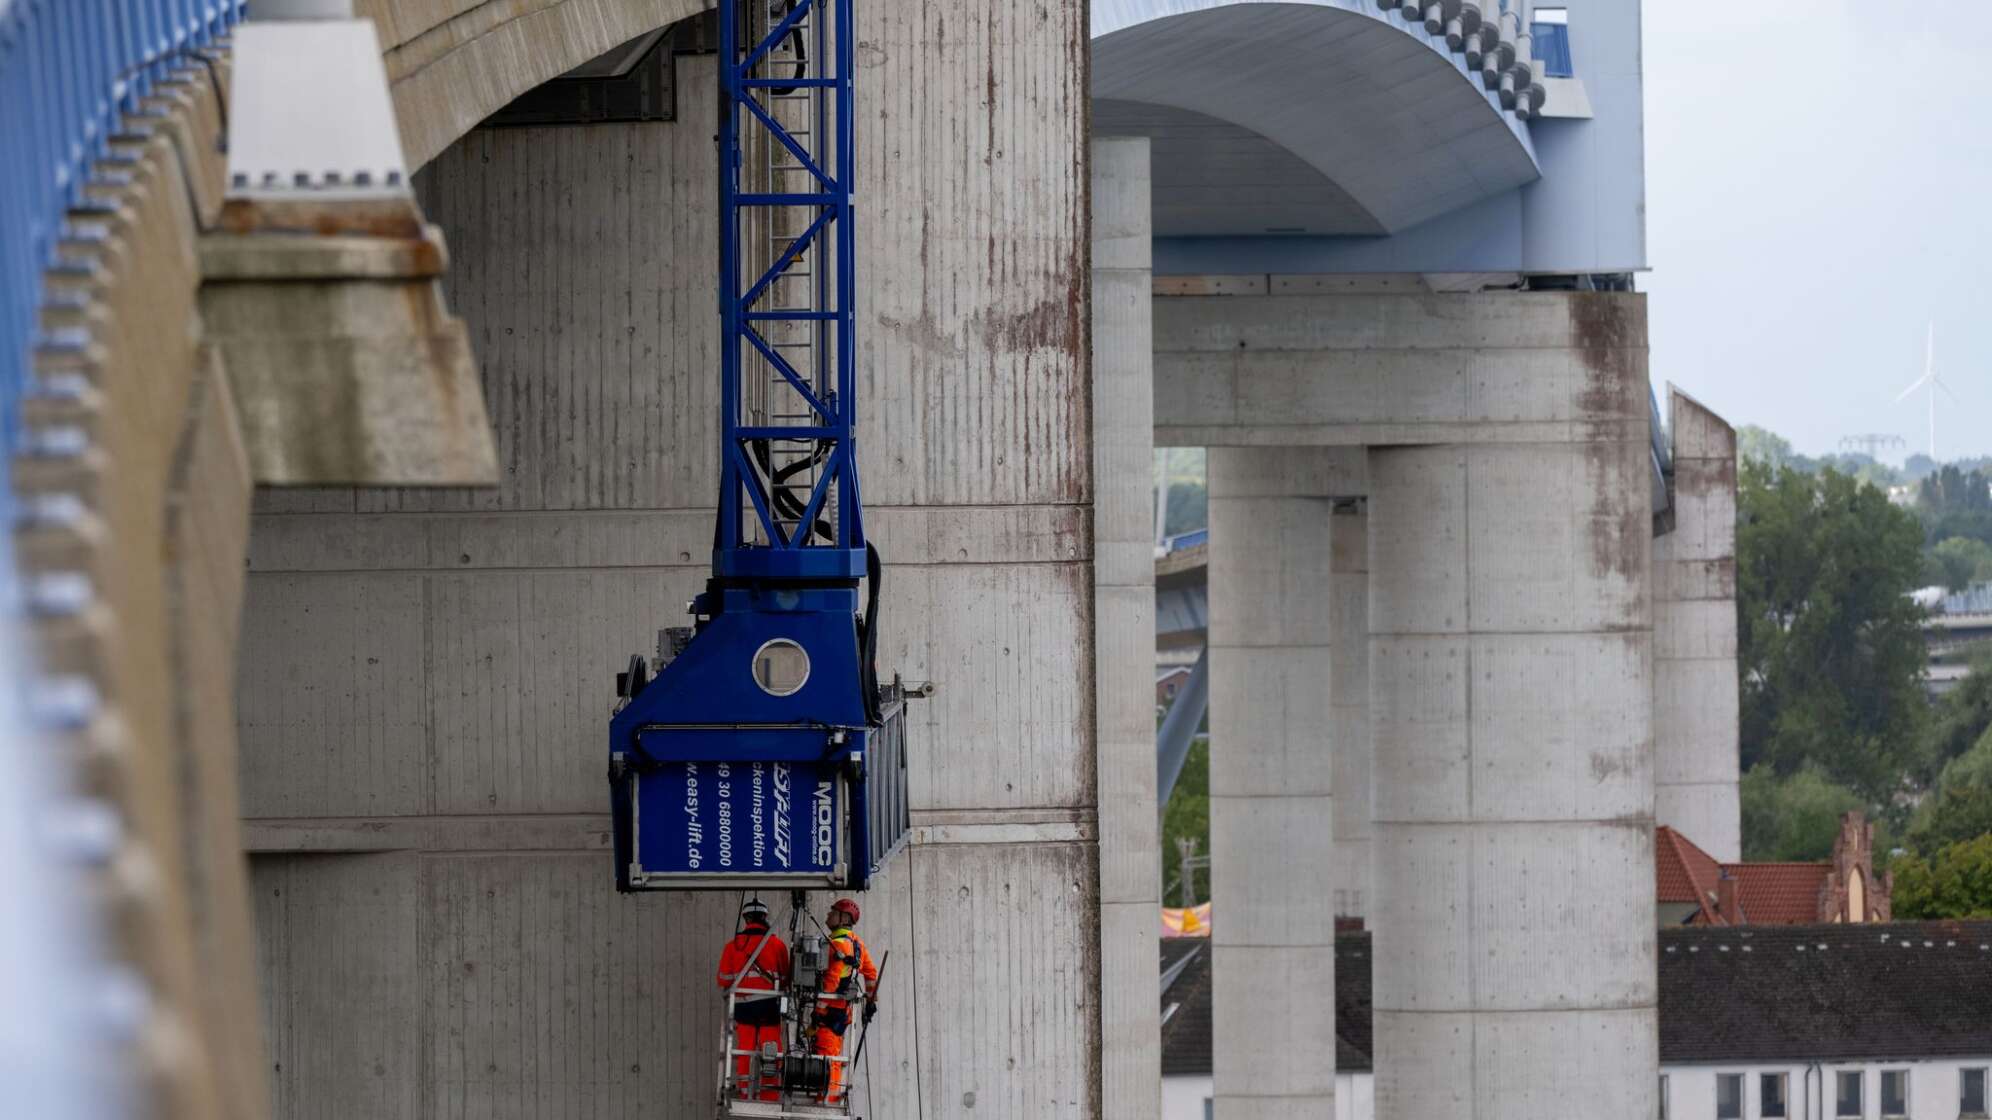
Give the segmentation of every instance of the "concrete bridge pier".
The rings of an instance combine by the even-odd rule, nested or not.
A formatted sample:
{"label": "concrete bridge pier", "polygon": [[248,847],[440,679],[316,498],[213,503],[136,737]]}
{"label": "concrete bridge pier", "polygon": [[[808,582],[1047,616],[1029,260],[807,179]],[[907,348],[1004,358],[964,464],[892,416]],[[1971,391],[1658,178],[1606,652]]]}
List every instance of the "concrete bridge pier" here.
{"label": "concrete bridge pier", "polygon": [[[1338,849],[1369,835],[1371,883],[1361,909],[1376,934],[1373,991],[1378,1120],[1543,1120],[1654,1115],[1657,1059],[1652,831],[1655,800],[1653,498],[1643,301],[1633,294],[1496,292],[1450,295],[1409,289],[1326,294],[1306,277],[1176,278],[1156,301],[1158,441],[1210,447],[1210,641],[1212,673],[1216,1100],[1219,1117],[1324,1116],[1331,1104],[1333,898],[1360,875]],[[1366,716],[1371,754],[1365,802],[1358,725]],[[1368,665],[1345,652],[1366,625]],[[1365,495],[1365,519],[1331,499]],[[1347,693],[1367,675],[1366,709]],[[1365,620],[1354,589],[1367,581]],[[1353,555],[1366,529],[1366,565]]]}
{"label": "concrete bridge pier", "polygon": [[[1566,441],[1383,448],[1371,450],[1371,711],[1376,752],[1374,1024],[1378,1120],[1538,1120],[1553,1117],[1653,1115],[1656,1036],[1652,856],[1653,743],[1648,461],[1644,424],[1574,425]],[[1624,415],[1637,415],[1641,384],[1589,376],[1573,382],[1585,393],[1621,393]]]}
{"label": "concrete bridge pier", "polygon": [[[1372,892],[1371,793],[1373,749],[1369,713],[1369,601],[1368,518],[1366,497],[1337,501],[1331,536],[1328,586],[1334,642],[1331,656],[1329,742],[1332,750],[1334,783],[1340,810],[1333,816],[1334,911],[1337,918],[1367,919]],[[1362,449],[1349,449],[1359,457]]]}
{"label": "concrete bridge pier", "polygon": [[1671,826],[1720,861],[1741,861],[1739,771],[1739,698],[1737,670],[1736,561],[1737,450],[1734,429],[1706,407],[1674,389],[1670,394],[1673,473],[1673,531],[1654,540],[1655,706],[1656,823]]}
{"label": "concrete bridge pier", "polygon": [[1107,1120],[1147,1120],[1160,1110],[1159,1007],[1153,993],[1159,957],[1155,933],[1160,896],[1152,665],[1155,619],[1151,470],[1154,459],[1153,429],[1151,181],[1149,139],[1131,136],[1091,141],[1093,488],[1095,657],[1099,846],[1101,1031],[1101,1116]]}
{"label": "concrete bridge pier", "polygon": [[1333,720],[1331,663],[1336,646],[1334,599],[1322,581],[1340,524],[1332,495],[1347,490],[1348,465],[1360,466],[1360,457],[1330,449],[1212,448],[1209,456],[1211,725],[1214,748],[1210,805],[1214,923],[1214,1071],[1216,1114],[1222,1120],[1271,1120],[1334,1115],[1335,763],[1329,736]]}

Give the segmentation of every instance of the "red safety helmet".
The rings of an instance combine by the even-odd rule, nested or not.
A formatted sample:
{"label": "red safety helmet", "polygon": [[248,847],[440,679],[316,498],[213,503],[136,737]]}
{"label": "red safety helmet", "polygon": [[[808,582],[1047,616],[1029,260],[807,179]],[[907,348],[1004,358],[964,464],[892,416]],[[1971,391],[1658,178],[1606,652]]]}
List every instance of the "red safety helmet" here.
{"label": "red safety helmet", "polygon": [[860,911],[856,902],[848,898],[843,898],[834,902],[830,908],[829,914],[833,919],[836,912],[843,911],[849,915],[849,924],[855,925],[860,919]]}

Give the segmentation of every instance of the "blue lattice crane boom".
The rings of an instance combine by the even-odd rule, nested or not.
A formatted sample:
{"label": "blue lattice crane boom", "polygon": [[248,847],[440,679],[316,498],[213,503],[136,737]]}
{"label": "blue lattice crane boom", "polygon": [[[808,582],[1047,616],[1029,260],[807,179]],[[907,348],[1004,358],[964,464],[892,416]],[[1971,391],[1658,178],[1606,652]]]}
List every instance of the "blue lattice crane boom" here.
{"label": "blue lattice crane boom", "polygon": [[854,232],[854,33],[850,0],[720,0],[719,8],[721,390],[719,488],[711,577],[691,606],[692,627],[666,631],[654,662],[637,655],[620,676],[609,747],[617,886],[622,890],[840,887],[863,889],[906,834],[903,691],[896,681],[881,687],[874,667],[881,567],[864,533],[857,460]]}

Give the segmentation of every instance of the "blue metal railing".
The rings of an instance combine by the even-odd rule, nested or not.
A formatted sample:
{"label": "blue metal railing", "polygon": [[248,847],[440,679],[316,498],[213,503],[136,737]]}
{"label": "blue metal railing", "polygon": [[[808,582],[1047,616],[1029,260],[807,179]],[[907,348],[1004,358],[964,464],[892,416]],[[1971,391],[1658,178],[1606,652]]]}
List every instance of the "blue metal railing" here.
{"label": "blue metal railing", "polygon": [[87,204],[82,190],[118,123],[188,51],[215,41],[241,17],[242,0],[0,0],[0,515],[11,515],[11,487],[4,466],[18,445],[18,409],[36,340],[43,271],[54,263],[66,213]]}
{"label": "blue metal railing", "polygon": [[44,745],[29,736],[26,651],[16,639],[20,583],[11,547],[15,512],[11,463],[20,446],[20,406],[38,344],[44,272],[55,263],[67,215],[89,204],[83,191],[119,124],[189,50],[213,42],[241,17],[241,0],[0,0],[0,880],[16,892],[8,921],[0,917],[0,943],[8,947],[0,967],[0,988],[12,997],[0,1003],[0,1077],[21,1113],[56,1120],[104,1120],[127,1113],[88,1057],[102,1040],[85,1009],[102,1005],[111,976],[82,899],[48,860],[41,833],[25,827],[32,813],[48,809],[64,785]]}

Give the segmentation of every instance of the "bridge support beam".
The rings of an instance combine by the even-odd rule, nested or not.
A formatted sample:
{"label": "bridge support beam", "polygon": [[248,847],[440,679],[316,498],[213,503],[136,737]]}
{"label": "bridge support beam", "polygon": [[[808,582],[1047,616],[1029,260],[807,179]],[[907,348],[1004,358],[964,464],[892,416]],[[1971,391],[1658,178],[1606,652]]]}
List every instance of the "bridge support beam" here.
{"label": "bridge support beam", "polygon": [[1101,1116],[1110,1120],[1147,1120],[1160,1110],[1159,1010],[1155,994],[1157,968],[1156,917],[1159,895],[1153,667],[1155,611],[1151,478],[1153,461],[1150,146],[1147,138],[1115,138],[1091,142],[1093,483],[1095,660],[1100,882],[1100,951],[1102,1078]]}
{"label": "bridge support beam", "polygon": [[[1569,440],[1372,449],[1370,464],[1371,712],[1375,759],[1374,1026],[1378,1120],[1505,1120],[1654,1115],[1657,1054],[1653,856],[1652,620],[1645,425],[1574,425]],[[1633,417],[1643,413],[1644,379],[1602,362],[1591,375],[1568,384],[1576,398],[1551,401],[1546,383],[1533,403]],[[1632,330],[1637,304],[1613,309],[1619,334]]]}
{"label": "bridge support beam", "polygon": [[1334,1115],[1334,768],[1329,748],[1331,659],[1336,637],[1330,595],[1324,593],[1334,530],[1333,504],[1294,462],[1323,453],[1273,448],[1213,448],[1210,453],[1210,655],[1213,758],[1210,809],[1214,924],[1214,1088],[1218,1120],[1281,1120]]}
{"label": "bridge support beam", "polygon": [[1331,657],[1329,738],[1333,757],[1333,782],[1337,798],[1333,822],[1334,905],[1336,918],[1365,919],[1370,912],[1372,847],[1370,794],[1373,751],[1370,737],[1368,619],[1369,576],[1367,507],[1360,499],[1338,503],[1331,533],[1329,587],[1333,648]]}
{"label": "bridge support beam", "polygon": [[1736,595],[1736,522],[1737,450],[1734,430],[1713,412],[1676,390],[1670,400],[1674,468],[1673,531],[1654,541],[1655,661],[1654,705],[1656,820],[1672,827],[1720,861],[1740,861],[1739,732]]}

